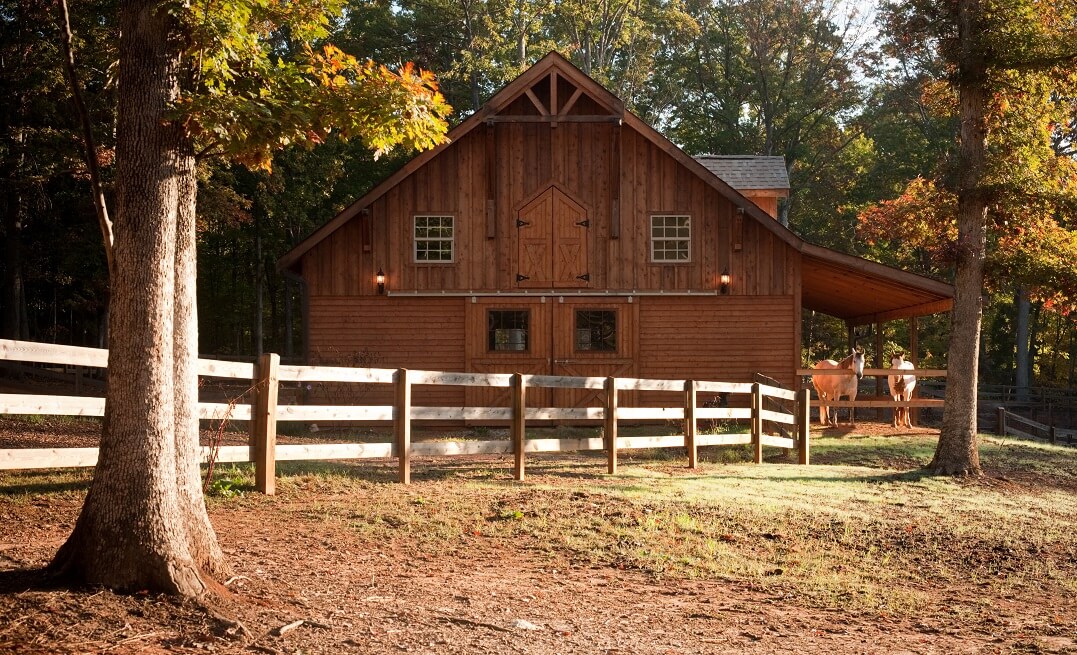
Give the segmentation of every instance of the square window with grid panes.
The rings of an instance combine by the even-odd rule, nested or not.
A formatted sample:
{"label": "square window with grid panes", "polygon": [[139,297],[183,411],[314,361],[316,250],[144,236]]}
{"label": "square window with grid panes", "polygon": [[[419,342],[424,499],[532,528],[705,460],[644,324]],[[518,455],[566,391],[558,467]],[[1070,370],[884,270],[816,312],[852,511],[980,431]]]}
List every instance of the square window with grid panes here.
{"label": "square window with grid panes", "polygon": [[445,215],[421,215],[414,218],[414,228],[415,262],[454,262],[454,257],[453,245],[454,241],[454,217]]}
{"label": "square window with grid panes", "polygon": [[616,310],[576,310],[575,337],[575,350],[582,351],[616,352],[617,348]]}
{"label": "square window with grid panes", "polygon": [[690,217],[686,215],[652,215],[651,220],[651,261],[656,262],[671,263],[688,262],[691,258],[691,230]]}
{"label": "square window with grid panes", "polygon": [[488,351],[527,351],[529,344],[529,312],[525,310],[489,310],[488,315]]}

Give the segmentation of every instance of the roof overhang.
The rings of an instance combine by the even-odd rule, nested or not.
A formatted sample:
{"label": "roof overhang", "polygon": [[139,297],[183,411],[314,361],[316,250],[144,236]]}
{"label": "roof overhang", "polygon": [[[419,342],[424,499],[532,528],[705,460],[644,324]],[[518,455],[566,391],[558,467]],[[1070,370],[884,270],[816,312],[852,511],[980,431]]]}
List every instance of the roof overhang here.
{"label": "roof overhang", "polygon": [[854,326],[928,315],[948,311],[952,308],[954,291],[952,286],[943,282],[811,244],[806,243],[802,249],[802,307],[839,318]]}

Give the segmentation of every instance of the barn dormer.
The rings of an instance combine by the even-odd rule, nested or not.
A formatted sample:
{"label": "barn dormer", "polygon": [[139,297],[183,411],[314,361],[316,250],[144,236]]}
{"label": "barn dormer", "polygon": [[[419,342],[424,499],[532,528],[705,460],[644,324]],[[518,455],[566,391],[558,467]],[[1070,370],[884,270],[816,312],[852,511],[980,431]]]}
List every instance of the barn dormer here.
{"label": "barn dormer", "polygon": [[693,158],[714,174],[762,209],[773,218],[778,219],[778,198],[788,198],[790,191],[790,185],[784,157],[777,156],[725,155],[701,155]]}

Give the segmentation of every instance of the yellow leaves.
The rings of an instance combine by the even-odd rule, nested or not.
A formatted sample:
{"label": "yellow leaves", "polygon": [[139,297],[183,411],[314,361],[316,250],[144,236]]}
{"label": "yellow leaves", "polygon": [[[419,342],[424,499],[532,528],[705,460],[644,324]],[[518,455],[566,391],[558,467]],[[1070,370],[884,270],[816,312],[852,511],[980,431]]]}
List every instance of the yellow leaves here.
{"label": "yellow leaves", "polygon": [[925,82],[921,89],[921,102],[932,115],[938,117],[943,117],[952,115],[957,104],[957,96],[953,87],[945,80],[938,79]]}

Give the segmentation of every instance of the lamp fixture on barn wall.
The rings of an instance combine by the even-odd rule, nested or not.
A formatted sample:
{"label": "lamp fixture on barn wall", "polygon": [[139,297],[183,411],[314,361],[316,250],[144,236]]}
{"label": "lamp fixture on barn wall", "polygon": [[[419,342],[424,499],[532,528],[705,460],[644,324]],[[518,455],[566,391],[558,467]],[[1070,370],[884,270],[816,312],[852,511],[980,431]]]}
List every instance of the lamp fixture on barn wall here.
{"label": "lamp fixture on barn wall", "polygon": [[720,293],[724,295],[724,294],[728,294],[731,281],[731,277],[728,268],[725,268],[720,276]]}
{"label": "lamp fixture on barn wall", "polygon": [[385,280],[386,282],[385,274],[381,268],[379,268],[376,274],[377,293],[382,296],[385,292]]}

